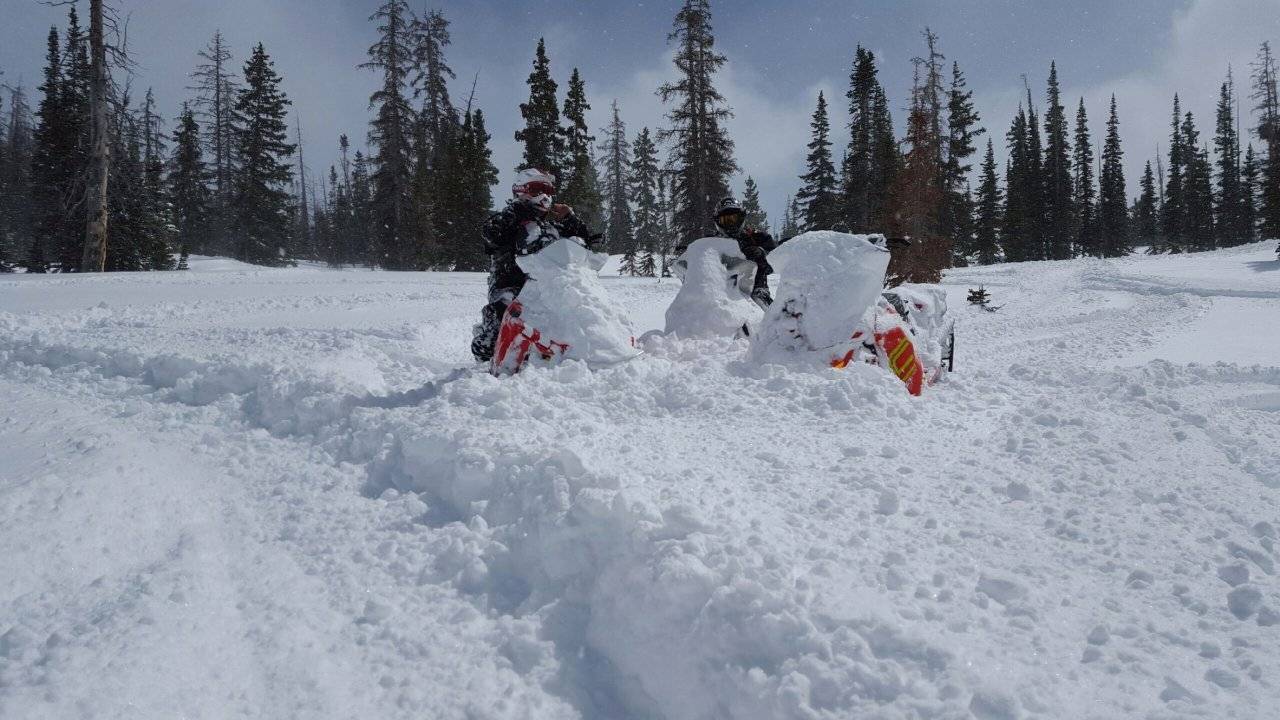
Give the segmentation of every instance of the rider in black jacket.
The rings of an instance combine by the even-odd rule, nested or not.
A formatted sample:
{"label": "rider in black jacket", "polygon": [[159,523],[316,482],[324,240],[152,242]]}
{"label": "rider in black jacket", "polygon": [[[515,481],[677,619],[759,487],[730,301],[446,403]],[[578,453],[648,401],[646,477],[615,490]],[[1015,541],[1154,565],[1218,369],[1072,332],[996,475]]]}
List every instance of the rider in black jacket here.
{"label": "rider in black jacket", "polygon": [[482,230],[486,253],[490,256],[491,266],[488,281],[488,303],[481,310],[481,322],[474,326],[471,349],[476,361],[487,362],[492,358],[497,337],[507,306],[518,296],[528,277],[516,262],[517,256],[529,250],[533,243],[561,237],[579,237],[590,245],[595,241],[586,225],[573,214],[572,207],[553,203],[552,197],[555,191],[555,177],[549,173],[533,168],[521,170],[513,187],[513,198],[503,210],[490,216]]}
{"label": "rider in black jacket", "polygon": [[769,233],[745,226],[746,214],[741,205],[732,197],[725,197],[718,205],[715,220],[718,231],[722,236],[737,240],[740,249],[746,258],[755,262],[757,267],[752,294],[752,298],[762,306],[769,306],[773,301],[768,286],[768,275],[774,271],[767,261],[767,255],[778,246]]}

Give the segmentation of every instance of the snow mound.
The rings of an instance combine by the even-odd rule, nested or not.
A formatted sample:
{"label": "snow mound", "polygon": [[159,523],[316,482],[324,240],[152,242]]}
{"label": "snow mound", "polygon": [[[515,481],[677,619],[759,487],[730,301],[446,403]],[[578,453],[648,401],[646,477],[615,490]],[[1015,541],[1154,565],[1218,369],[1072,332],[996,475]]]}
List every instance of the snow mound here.
{"label": "snow mound", "polygon": [[890,256],[882,235],[854,235],[829,231],[812,231],[793,237],[770,255],[770,263],[777,268],[781,280],[774,301],[765,317],[762,327],[753,340],[753,355],[760,360],[780,360],[795,354],[829,349],[847,342],[854,331],[863,321],[880,295]]}
{"label": "snow mound", "polygon": [[749,297],[756,266],[744,257],[735,239],[710,237],[694,241],[675,263],[676,270],[683,272],[681,289],[666,311],[666,334],[687,338],[702,337],[733,336],[745,325],[753,327],[759,323],[763,312]]}
{"label": "snow mound", "polygon": [[594,365],[606,365],[626,360],[637,355],[632,343],[635,334],[626,316],[605,290],[598,274],[608,256],[589,251],[577,239],[560,239],[535,254],[519,257],[517,262],[530,278],[519,296],[524,309],[522,319],[528,327],[536,328],[544,338],[568,345],[567,358],[581,360]]}

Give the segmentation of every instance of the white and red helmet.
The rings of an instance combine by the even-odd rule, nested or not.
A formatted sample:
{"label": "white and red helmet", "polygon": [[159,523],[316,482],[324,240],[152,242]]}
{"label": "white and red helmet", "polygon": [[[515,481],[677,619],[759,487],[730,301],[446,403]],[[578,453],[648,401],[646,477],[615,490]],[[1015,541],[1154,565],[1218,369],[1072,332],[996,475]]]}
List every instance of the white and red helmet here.
{"label": "white and red helmet", "polygon": [[552,205],[552,197],[555,192],[556,177],[549,172],[536,168],[526,168],[518,171],[516,181],[512,187],[513,196],[517,199],[530,202],[545,211],[550,209]]}

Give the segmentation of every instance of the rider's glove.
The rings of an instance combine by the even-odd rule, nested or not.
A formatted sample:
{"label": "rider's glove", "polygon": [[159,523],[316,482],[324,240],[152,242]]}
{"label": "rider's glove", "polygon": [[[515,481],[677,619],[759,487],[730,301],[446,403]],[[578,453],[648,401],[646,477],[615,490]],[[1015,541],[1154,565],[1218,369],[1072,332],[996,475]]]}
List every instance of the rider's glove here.
{"label": "rider's glove", "polygon": [[765,259],[766,253],[763,248],[756,246],[749,246],[743,250],[745,256],[752,261],[759,262]]}

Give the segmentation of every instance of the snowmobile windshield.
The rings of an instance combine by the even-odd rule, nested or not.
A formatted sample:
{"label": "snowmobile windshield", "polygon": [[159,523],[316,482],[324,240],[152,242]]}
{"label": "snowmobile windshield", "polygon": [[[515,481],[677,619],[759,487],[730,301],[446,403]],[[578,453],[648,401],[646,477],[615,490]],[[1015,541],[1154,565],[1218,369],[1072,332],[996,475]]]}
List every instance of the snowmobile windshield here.
{"label": "snowmobile windshield", "polygon": [[716,221],[718,226],[727,233],[735,233],[741,229],[744,223],[745,217],[745,213],[735,211],[723,213],[717,216]]}

